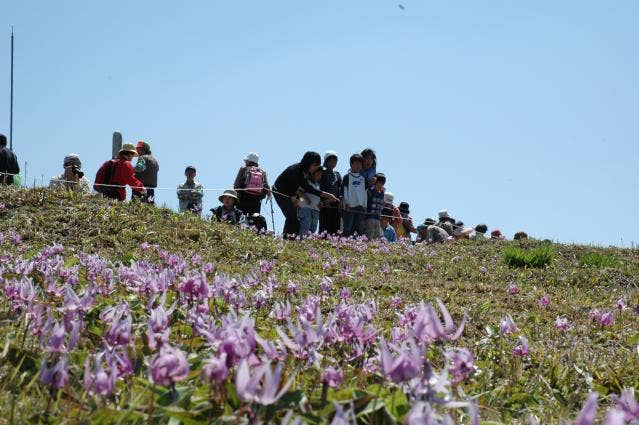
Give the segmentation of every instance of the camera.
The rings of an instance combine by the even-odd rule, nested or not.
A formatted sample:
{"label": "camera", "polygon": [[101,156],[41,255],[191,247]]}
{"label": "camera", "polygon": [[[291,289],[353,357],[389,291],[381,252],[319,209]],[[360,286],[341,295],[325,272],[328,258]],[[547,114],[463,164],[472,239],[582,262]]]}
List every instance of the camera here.
{"label": "camera", "polygon": [[84,172],[82,172],[78,166],[74,165],[71,168],[72,171],[75,176],[76,176],[80,179],[84,177]]}

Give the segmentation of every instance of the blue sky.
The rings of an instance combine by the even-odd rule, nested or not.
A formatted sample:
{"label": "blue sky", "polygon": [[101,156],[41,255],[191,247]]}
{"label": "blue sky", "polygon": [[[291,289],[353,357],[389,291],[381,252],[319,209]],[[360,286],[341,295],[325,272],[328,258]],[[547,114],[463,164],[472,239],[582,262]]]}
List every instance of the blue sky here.
{"label": "blue sky", "polygon": [[[639,243],[638,155],[639,151],[639,3],[633,0],[609,2],[597,1],[430,1],[402,0],[403,11],[395,0],[305,1],[111,1],[107,2],[23,0],[0,3],[0,26],[5,33],[0,49],[0,131],[8,134],[9,78],[9,25],[15,25],[16,41],[14,146],[21,162],[28,161],[29,184],[59,173],[64,154],[78,152],[90,177],[110,153],[111,133],[118,129],[126,140],[147,140],[161,162],[160,187],[173,187],[182,181],[184,166],[193,162],[205,187],[220,188],[231,185],[245,152],[258,151],[271,180],[308,150],[336,149],[342,156],[337,168],[345,172],[348,155],[370,145],[378,152],[379,169],[388,176],[387,188],[401,201],[410,201],[413,216],[420,221],[445,208],[469,225],[484,222],[510,236],[520,228],[537,237],[567,242],[624,245]],[[175,191],[159,191],[159,201],[176,207]],[[216,194],[208,191],[204,201],[207,209],[217,205]]]}

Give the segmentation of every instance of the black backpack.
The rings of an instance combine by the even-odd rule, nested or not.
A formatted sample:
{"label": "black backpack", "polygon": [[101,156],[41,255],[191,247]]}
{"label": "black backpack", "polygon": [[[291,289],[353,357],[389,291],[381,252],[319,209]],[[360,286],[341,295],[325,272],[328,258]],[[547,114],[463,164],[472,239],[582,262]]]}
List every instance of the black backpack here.
{"label": "black backpack", "polygon": [[96,174],[95,180],[93,188],[97,192],[108,198],[119,199],[120,195],[118,189],[118,188],[110,186],[102,186],[112,184],[112,179],[116,166],[115,160],[108,160],[100,167]]}

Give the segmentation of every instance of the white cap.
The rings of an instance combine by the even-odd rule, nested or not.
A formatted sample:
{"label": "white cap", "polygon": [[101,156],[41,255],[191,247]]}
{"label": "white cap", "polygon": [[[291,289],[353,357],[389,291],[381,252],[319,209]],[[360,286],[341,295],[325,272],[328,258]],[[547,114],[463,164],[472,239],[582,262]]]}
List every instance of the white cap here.
{"label": "white cap", "polygon": [[450,218],[449,214],[448,214],[447,210],[443,209],[444,210],[440,210],[438,214],[440,219],[446,218]]}
{"label": "white cap", "polygon": [[384,202],[392,204],[394,201],[394,194],[390,192],[385,192],[384,197]]}
{"label": "white cap", "polygon": [[257,153],[253,152],[249,152],[244,159],[244,161],[247,161],[252,162],[258,164],[259,162],[259,156]]}
{"label": "white cap", "polygon": [[325,161],[329,158],[334,156],[335,157],[337,158],[338,156],[337,152],[332,150],[328,150],[330,151],[326,151],[324,155],[324,161]]}

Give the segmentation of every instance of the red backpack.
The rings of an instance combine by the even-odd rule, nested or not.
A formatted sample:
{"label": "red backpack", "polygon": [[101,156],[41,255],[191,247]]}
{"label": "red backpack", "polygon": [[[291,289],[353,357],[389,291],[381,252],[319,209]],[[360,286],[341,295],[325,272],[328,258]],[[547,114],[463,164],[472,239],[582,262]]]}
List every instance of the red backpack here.
{"label": "red backpack", "polygon": [[248,194],[255,195],[262,195],[265,177],[264,171],[259,168],[260,167],[252,166],[247,168],[246,173],[245,187]]}

